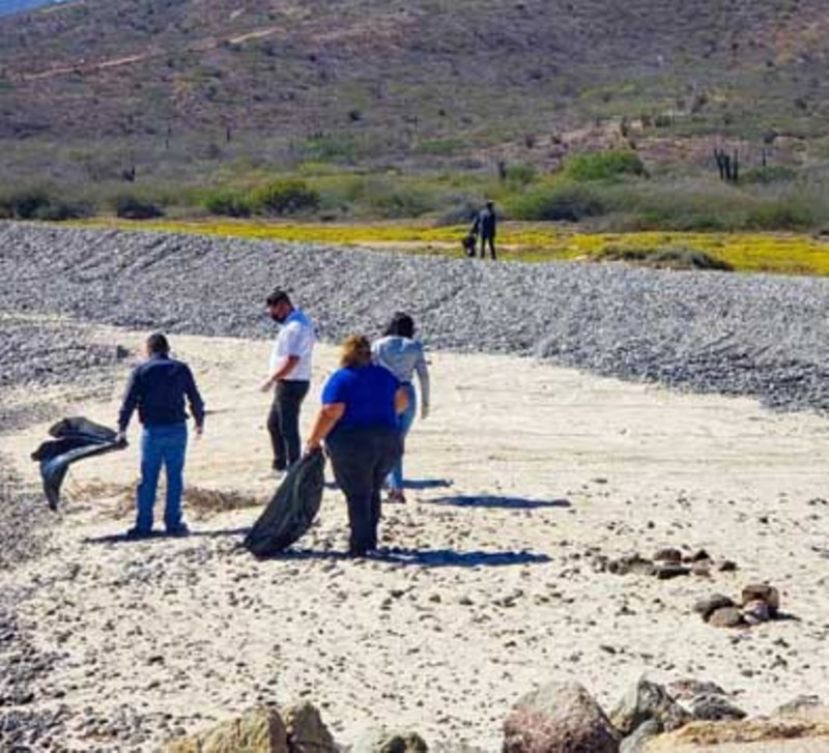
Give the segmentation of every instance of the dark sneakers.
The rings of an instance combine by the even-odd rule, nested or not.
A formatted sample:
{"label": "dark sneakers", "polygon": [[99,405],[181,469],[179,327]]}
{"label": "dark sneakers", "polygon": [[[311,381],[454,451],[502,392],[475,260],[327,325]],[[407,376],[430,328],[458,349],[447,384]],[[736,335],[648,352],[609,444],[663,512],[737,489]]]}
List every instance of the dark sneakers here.
{"label": "dark sneakers", "polygon": [[188,526],[182,522],[176,527],[171,529],[167,529],[167,535],[171,537],[180,538],[186,537],[190,535],[190,531]]}

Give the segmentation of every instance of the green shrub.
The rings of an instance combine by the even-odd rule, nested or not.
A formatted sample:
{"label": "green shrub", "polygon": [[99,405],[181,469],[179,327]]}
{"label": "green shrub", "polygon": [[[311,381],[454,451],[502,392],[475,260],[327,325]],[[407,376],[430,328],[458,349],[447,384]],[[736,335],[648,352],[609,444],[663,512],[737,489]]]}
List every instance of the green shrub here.
{"label": "green shrub", "polygon": [[746,228],[756,230],[797,230],[808,229],[816,226],[819,220],[818,213],[807,203],[801,202],[794,198],[785,198],[780,200],[772,200],[766,201],[749,211],[745,221]]}
{"label": "green shrub", "polygon": [[354,142],[349,138],[321,135],[308,139],[302,146],[303,155],[305,159],[318,162],[351,162],[355,157],[356,150]]}
{"label": "green shrub", "polygon": [[278,215],[292,214],[306,211],[312,211],[318,208],[320,204],[320,195],[318,191],[309,187],[305,181],[296,179],[283,179],[268,183],[253,190],[250,195],[251,207],[260,213]]}
{"label": "green shrub", "polygon": [[69,202],[53,196],[43,188],[25,188],[18,191],[10,192],[0,196],[0,218],[7,219],[57,221],[82,218],[88,216],[92,213],[92,206],[83,202]]}
{"label": "green shrub", "polygon": [[526,185],[532,183],[535,179],[537,174],[536,170],[532,165],[520,164],[506,166],[505,172],[505,178],[507,182],[519,185]]}
{"label": "green shrub", "polygon": [[615,150],[573,155],[567,159],[565,166],[565,175],[575,181],[607,181],[616,180],[625,176],[645,176],[646,172],[644,165],[636,152],[623,150]]}
{"label": "green shrub", "polygon": [[239,190],[226,188],[212,191],[205,196],[202,203],[205,209],[211,214],[235,217],[249,217],[253,212],[252,200],[248,194]]}
{"label": "green shrub", "polygon": [[733,267],[728,263],[698,249],[669,247],[661,248],[631,248],[612,246],[606,247],[591,257],[595,261],[618,261],[655,267],[683,270],[704,270],[733,271]]}
{"label": "green shrub", "polygon": [[740,178],[741,182],[751,184],[765,184],[791,182],[797,177],[797,173],[795,169],[789,167],[779,166],[773,166],[750,168],[742,172]]}
{"label": "green shrub", "polygon": [[114,198],[114,208],[117,216],[121,218],[135,220],[141,220],[157,218],[164,215],[163,209],[156,204],[148,200],[131,195],[122,195]]}
{"label": "green shrub", "polygon": [[601,215],[606,212],[606,206],[600,194],[587,186],[568,183],[564,183],[546,187],[538,188],[512,200],[508,205],[508,212],[514,219],[530,221],[562,221],[577,222],[584,219]]}
{"label": "green shrub", "polygon": [[433,192],[417,188],[401,187],[378,196],[376,195],[370,197],[370,201],[375,210],[377,210],[382,218],[391,219],[416,218],[434,210],[437,205],[437,198]]}

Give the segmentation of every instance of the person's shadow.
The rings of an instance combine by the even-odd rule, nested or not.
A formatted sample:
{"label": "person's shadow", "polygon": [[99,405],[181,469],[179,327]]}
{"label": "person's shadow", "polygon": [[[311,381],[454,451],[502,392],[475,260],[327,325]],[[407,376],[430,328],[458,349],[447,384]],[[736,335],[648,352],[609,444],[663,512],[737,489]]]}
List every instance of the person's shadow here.
{"label": "person's shadow", "polygon": [[550,562],[551,558],[545,554],[526,551],[475,551],[461,552],[451,549],[416,549],[400,547],[380,548],[363,558],[354,558],[343,552],[337,551],[323,551],[307,549],[292,549],[261,559],[281,561],[334,560],[334,561],[365,560],[396,565],[431,568],[446,567],[494,567],[541,564]]}
{"label": "person's shadow", "polygon": [[428,504],[466,508],[502,509],[515,510],[529,510],[545,508],[571,508],[571,503],[566,499],[540,500],[517,497],[486,495],[477,496],[469,495],[453,496],[424,501]]}

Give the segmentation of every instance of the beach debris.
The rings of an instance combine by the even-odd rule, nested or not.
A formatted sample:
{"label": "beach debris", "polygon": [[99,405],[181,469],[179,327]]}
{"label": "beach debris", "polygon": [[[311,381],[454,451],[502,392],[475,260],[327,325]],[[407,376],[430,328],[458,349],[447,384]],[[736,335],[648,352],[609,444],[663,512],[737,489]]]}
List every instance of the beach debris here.
{"label": "beach debris", "polygon": [[822,702],[818,695],[810,694],[802,694],[778,707],[774,713],[775,716],[793,716],[802,715],[820,707]]}
{"label": "beach debris", "polygon": [[618,753],[620,737],[601,708],[584,687],[576,682],[548,684],[522,698],[511,711],[504,723],[503,753],[568,753],[572,751],[590,751],[594,753]]}
{"label": "beach debris", "polygon": [[767,604],[771,617],[776,616],[780,605],[780,598],[779,591],[774,587],[768,584],[752,584],[745,587],[742,591],[741,600],[744,607],[756,601],[761,601]]}
{"label": "beach debris", "polygon": [[632,735],[640,725],[649,720],[656,720],[663,730],[670,731],[679,727],[691,720],[691,716],[668,692],[665,687],[641,677],[622,698],[609,716],[615,728],[624,735]]}
{"label": "beach debris", "polygon": [[358,740],[350,749],[350,753],[428,753],[428,747],[425,741],[417,732],[410,730],[394,730],[381,727],[368,729],[360,736]]}
{"label": "beach debris", "polygon": [[698,613],[702,616],[703,620],[708,621],[712,614],[718,610],[735,607],[735,602],[730,598],[722,594],[714,594],[697,601],[693,607],[694,611]]}

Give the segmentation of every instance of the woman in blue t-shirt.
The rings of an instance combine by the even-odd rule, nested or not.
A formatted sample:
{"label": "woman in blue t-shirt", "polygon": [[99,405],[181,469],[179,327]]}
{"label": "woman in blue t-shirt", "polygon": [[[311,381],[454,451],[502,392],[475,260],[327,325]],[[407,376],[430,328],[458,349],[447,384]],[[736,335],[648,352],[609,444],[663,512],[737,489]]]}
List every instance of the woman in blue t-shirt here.
{"label": "woman in blue t-shirt", "polygon": [[377,528],[380,520],[381,492],[387,475],[400,456],[402,450],[397,416],[406,409],[408,398],[400,382],[388,369],[373,364],[370,343],[364,336],[350,336],[343,345],[340,369],[330,376],[323,389],[322,406],[316,418],[307,447],[309,452],[317,449],[324,440],[331,460],[336,480],[347,499],[351,532],[349,553],[360,557],[377,548]]}

